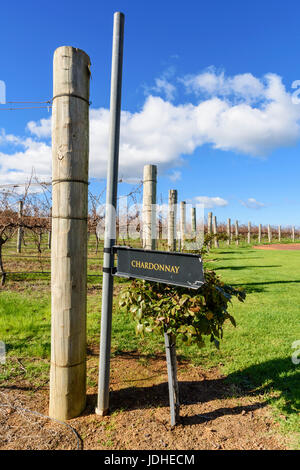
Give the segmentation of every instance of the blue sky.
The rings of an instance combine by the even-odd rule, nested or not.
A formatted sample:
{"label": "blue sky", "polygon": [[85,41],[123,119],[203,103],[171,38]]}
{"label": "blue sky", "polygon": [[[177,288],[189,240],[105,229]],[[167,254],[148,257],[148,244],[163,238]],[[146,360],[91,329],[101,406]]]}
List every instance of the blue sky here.
{"label": "blue sky", "polygon": [[[1,22],[0,39],[1,56],[0,79],[6,83],[6,100],[49,100],[52,95],[52,61],[54,50],[63,44],[79,47],[89,54],[92,64],[91,101],[91,190],[100,190],[104,184],[106,160],[113,12],[125,12],[125,26],[120,175],[129,181],[141,179],[143,165],[150,162],[158,165],[158,197],[167,202],[168,189],[178,189],[179,200],[202,201],[223,222],[229,217],[245,223],[249,220],[253,223],[298,225],[299,198],[300,106],[293,98],[292,83],[300,78],[299,58],[300,54],[299,2],[268,0],[254,1],[168,1],[59,1],[48,2],[28,1],[2,2],[0,13]],[[51,179],[50,130],[51,113],[46,108],[20,111],[0,111],[0,184],[25,181],[32,168],[43,178]],[[128,192],[133,184],[122,183],[119,188],[120,195]]]}

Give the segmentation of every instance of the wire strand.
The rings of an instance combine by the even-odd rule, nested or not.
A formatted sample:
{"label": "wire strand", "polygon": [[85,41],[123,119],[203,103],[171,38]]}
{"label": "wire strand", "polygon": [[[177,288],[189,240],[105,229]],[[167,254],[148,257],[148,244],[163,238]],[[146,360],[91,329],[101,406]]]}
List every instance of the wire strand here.
{"label": "wire strand", "polygon": [[31,183],[25,182],[27,183],[20,183],[12,184],[14,183],[8,184],[4,184],[0,185],[0,188],[4,188],[9,187],[15,188],[29,185],[32,186],[50,185],[52,184],[51,182],[47,182]]}
{"label": "wire strand", "polygon": [[0,108],[0,112],[2,109],[3,111],[6,110],[22,110],[31,109],[35,109],[48,108],[46,109],[52,108],[52,105],[50,104],[47,106],[41,106],[25,107],[9,108]]}
{"label": "wire strand", "polygon": [[52,102],[52,100],[42,101],[29,101],[25,100],[27,101],[8,101],[5,103],[10,104],[47,104]]}
{"label": "wire strand", "polygon": [[11,408],[17,411],[21,411],[32,414],[36,416],[48,419],[58,423],[65,426],[69,428],[75,436],[77,441],[77,450],[81,450],[82,448],[81,441],[76,429],[67,423],[43,414],[38,412],[34,411],[24,408],[10,404],[1,404],[0,402],[0,407],[9,408]]}

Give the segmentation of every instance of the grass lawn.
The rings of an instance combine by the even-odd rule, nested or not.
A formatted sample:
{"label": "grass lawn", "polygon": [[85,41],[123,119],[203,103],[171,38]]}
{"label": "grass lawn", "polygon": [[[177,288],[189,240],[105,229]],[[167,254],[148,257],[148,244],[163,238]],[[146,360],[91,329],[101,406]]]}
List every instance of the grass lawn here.
{"label": "grass lawn", "polygon": [[[223,246],[210,252],[208,265],[214,268],[223,280],[235,286],[244,287],[248,293],[244,304],[234,300],[231,311],[237,322],[237,328],[233,327],[229,322],[225,328],[224,339],[218,352],[210,343],[201,350],[178,343],[178,355],[206,368],[219,366],[222,373],[228,376],[228,380],[251,390],[253,394],[264,395],[266,401],[272,405],[276,417],[281,423],[281,430],[295,436],[300,426],[300,365],[293,364],[291,357],[293,352],[292,343],[300,339],[299,307],[300,303],[300,251],[273,251],[257,250],[242,244],[238,246]],[[0,339],[6,343],[8,364],[0,366],[0,380],[14,380],[21,369],[15,367],[16,361],[20,361],[26,371],[26,378],[35,385],[47,381],[49,368],[50,346],[50,307],[49,276],[9,275],[6,286],[0,293]],[[127,313],[118,309],[115,304],[114,311],[112,344],[113,354],[119,354],[125,351],[139,351],[144,354],[153,355],[164,350],[163,338],[151,336],[136,338],[134,330],[134,325]],[[99,343],[101,292],[101,275],[88,277],[88,343],[90,347]],[[90,259],[89,264],[89,274],[96,275],[100,260]],[[116,279],[115,290],[117,294],[125,281]]]}
{"label": "grass lawn", "polygon": [[210,264],[223,279],[232,285],[244,287],[247,293],[245,304],[234,301],[232,310],[237,322],[237,329],[227,326],[220,352],[214,354],[211,349],[207,349],[205,361],[206,365],[222,363],[224,373],[228,376],[228,380],[240,383],[248,387],[256,388],[256,393],[265,393],[285,431],[299,431],[300,425],[300,365],[293,364],[291,357],[295,351],[292,347],[292,343],[300,339],[300,251],[280,251],[257,250],[245,247],[226,248],[215,250],[210,257],[215,259]]}

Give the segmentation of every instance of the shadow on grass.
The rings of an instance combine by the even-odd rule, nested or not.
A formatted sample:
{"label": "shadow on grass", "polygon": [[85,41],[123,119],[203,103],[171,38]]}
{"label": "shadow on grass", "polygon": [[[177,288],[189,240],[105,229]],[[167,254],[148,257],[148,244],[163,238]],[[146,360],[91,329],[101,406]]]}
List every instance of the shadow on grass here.
{"label": "shadow on grass", "polygon": [[[50,328],[50,325],[46,325],[44,326],[40,326],[35,328],[31,330],[31,334],[22,339],[14,342],[6,341],[5,343],[6,351],[7,353],[13,351],[17,355],[19,354],[22,358],[22,354],[27,351],[30,344],[32,341],[32,348],[35,349],[36,347],[36,339],[39,334],[43,331],[48,332]],[[50,357],[51,340],[46,340],[43,338],[41,338],[41,341],[37,347],[42,348],[45,357]],[[38,353],[41,352],[39,348]]]}
{"label": "shadow on grass", "polygon": [[275,398],[271,396],[266,401],[277,401],[282,398],[285,398],[281,407],[282,411],[288,415],[299,415],[300,409],[300,366],[293,364],[290,356],[286,358],[279,358],[253,365],[243,370],[228,375],[227,380],[232,383],[236,383],[242,386],[245,391],[247,391],[253,395],[262,394],[274,391],[277,394]]}
{"label": "shadow on grass", "polygon": [[[242,249],[235,249],[226,251],[220,251],[217,249],[213,252],[211,253],[216,254],[238,254],[243,255],[246,253],[255,253],[256,256],[258,254],[257,250],[251,249],[248,248],[248,246]],[[254,257],[249,257],[249,259],[254,259]],[[232,259],[237,259],[236,257]]]}
{"label": "shadow on grass", "polygon": [[214,269],[215,271],[220,270],[236,270],[251,269],[264,268],[268,268],[283,267],[280,265],[271,265],[257,266],[253,266],[247,265],[249,266],[231,266],[215,267]]}
{"label": "shadow on grass", "polygon": [[261,259],[264,257],[262,256],[255,256],[249,257],[243,256],[241,257],[228,257],[211,259],[210,261],[209,257],[207,260],[205,257],[204,261],[207,262],[216,262],[232,260],[236,261],[241,259],[242,260],[250,259],[251,260],[257,259]]}
{"label": "shadow on grass", "polygon": [[265,290],[263,286],[273,285],[300,283],[300,280],[285,280],[283,281],[266,281],[262,282],[242,283],[232,283],[230,284],[234,287],[242,287],[246,292],[247,293],[258,292],[262,292]]}
{"label": "shadow on grass", "polygon": [[44,272],[40,271],[42,272],[38,272],[18,273],[12,273],[8,272],[6,273],[7,277],[6,279],[11,281],[18,282],[28,281],[45,280],[49,281],[50,279],[51,273],[49,272]]}

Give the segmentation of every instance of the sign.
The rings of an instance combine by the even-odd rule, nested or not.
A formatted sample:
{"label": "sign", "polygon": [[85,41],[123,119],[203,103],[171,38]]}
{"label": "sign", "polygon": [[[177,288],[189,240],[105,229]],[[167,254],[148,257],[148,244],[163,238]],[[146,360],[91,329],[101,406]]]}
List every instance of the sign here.
{"label": "sign", "polygon": [[199,289],[204,283],[204,277],[202,260],[199,255],[184,253],[146,250],[133,248],[122,246],[115,246],[114,251],[117,255],[117,268],[113,275],[122,277],[143,279],[151,281],[186,287],[194,289]]}

